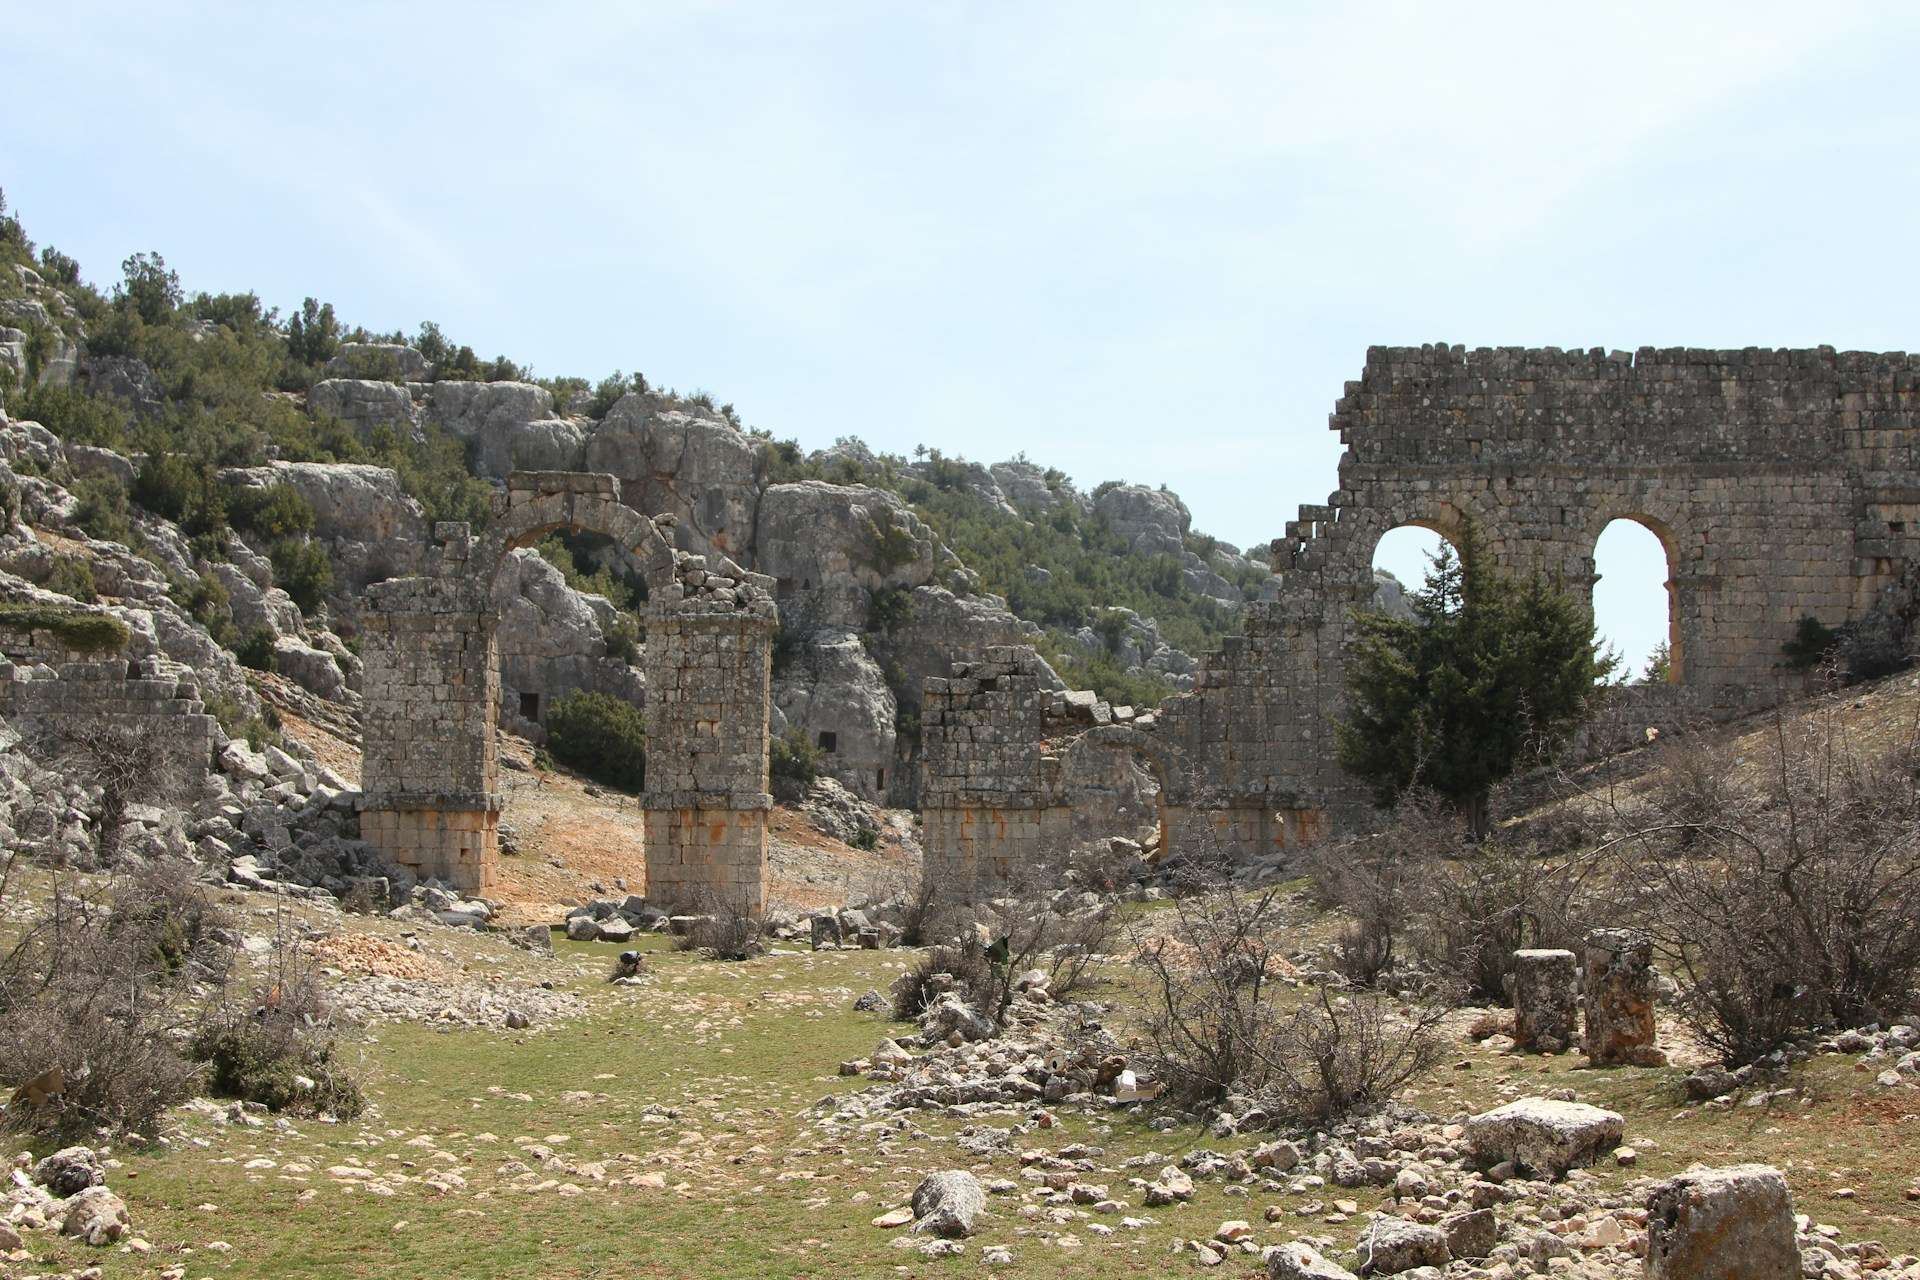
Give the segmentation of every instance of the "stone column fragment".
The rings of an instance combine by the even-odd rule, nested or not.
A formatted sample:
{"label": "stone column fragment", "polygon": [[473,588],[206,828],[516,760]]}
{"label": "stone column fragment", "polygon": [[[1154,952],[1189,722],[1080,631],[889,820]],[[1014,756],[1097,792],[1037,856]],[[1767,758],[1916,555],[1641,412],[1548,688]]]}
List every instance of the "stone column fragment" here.
{"label": "stone column fragment", "polygon": [[1651,939],[1635,930],[1603,929],[1591,932],[1586,940],[1584,989],[1585,1051],[1595,1065],[1660,1065],[1666,1060],[1656,1047],[1655,1005],[1657,977],[1652,965]]}
{"label": "stone column fragment", "polygon": [[1695,1167],[1657,1186],[1648,1199],[1648,1244],[1644,1273],[1648,1280],[1798,1280],[1801,1270],[1791,1198],[1784,1175],[1770,1166],[1751,1164],[1720,1168]]}
{"label": "stone column fragment", "polygon": [[1569,950],[1528,949],[1514,952],[1514,978],[1515,1040],[1519,1049],[1545,1053],[1559,1053],[1570,1047],[1575,1041],[1578,994],[1575,955]]}

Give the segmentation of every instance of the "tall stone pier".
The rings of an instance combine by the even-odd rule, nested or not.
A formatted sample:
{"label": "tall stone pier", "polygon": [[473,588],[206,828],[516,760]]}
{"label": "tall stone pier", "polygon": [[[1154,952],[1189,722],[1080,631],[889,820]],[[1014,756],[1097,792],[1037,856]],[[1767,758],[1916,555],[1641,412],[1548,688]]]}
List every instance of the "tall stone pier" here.
{"label": "tall stone pier", "polygon": [[366,592],[362,836],[395,866],[468,893],[485,893],[495,884],[500,793],[495,731],[500,687],[494,583],[505,557],[556,529],[591,530],[613,538],[641,564],[648,586],[644,667],[648,688],[644,835],[649,899],[666,908],[724,900],[758,914],[766,902],[767,764],[772,633],[777,617],[767,577],[672,548],[672,518],[649,519],[621,504],[613,476],[577,473],[514,473],[484,539],[476,540],[465,523],[437,524],[429,575],[376,583]]}

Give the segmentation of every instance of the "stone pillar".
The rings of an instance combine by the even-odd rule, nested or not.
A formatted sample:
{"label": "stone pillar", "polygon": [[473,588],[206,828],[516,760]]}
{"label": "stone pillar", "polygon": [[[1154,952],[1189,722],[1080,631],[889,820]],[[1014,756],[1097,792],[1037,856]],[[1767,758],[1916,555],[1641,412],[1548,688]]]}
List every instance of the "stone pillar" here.
{"label": "stone pillar", "polygon": [[728,587],[720,600],[713,591],[688,595],[677,585],[661,589],[648,604],[647,786],[644,794],[648,899],[655,905],[699,907],[718,898],[759,916],[765,910],[767,894],[768,750],[773,608],[770,600],[739,610]]}
{"label": "stone pillar", "polygon": [[1648,1244],[1644,1272],[1648,1280],[1798,1280],[1801,1270],[1791,1197],[1783,1174],[1767,1165],[1749,1164],[1722,1168],[1696,1167],[1663,1183],[1654,1190],[1648,1200]]}
{"label": "stone pillar", "polygon": [[1594,1065],[1661,1065],[1665,1057],[1657,1050],[1655,1018],[1656,976],[1651,961],[1651,939],[1633,930],[1604,929],[1591,932],[1586,939],[1584,989],[1585,1051]]}
{"label": "stone pillar", "polygon": [[486,893],[494,880],[499,807],[493,713],[498,701],[498,664],[483,596],[461,574],[446,577],[393,579],[368,587],[364,614],[365,658],[362,788],[362,836],[387,861],[424,879],[440,879],[463,893]]}
{"label": "stone pillar", "polygon": [[1516,950],[1514,976],[1515,1042],[1520,1049],[1556,1054],[1570,1047],[1575,1041],[1577,1006],[1576,958],[1570,950]]}

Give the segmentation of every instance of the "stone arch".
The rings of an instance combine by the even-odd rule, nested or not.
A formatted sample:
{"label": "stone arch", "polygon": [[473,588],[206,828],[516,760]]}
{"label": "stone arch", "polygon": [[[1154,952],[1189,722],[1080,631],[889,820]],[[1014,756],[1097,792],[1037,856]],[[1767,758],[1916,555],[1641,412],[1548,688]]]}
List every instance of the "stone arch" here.
{"label": "stone arch", "polygon": [[1191,803],[1193,794],[1193,769],[1185,753],[1176,745],[1149,733],[1124,725],[1102,725],[1088,729],[1073,739],[1062,756],[1063,773],[1076,754],[1092,748],[1123,750],[1141,756],[1151,765],[1160,784],[1163,802],[1183,805]]}
{"label": "stone arch", "polygon": [[636,556],[648,583],[647,705],[648,765],[644,806],[647,894],[662,906],[698,906],[720,896],[757,913],[765,906],[768,718],[771,640],[775,617],[769,580],[726,563],[710,573],[703,558],[675,553],[656,522],[620,502],[614,476],[577,473],[515,473],[489,531],[476,542],[462,523],[438,525],[434,575],[377,583],[368,590],[362,825],[365,838],[395,864],[469,892],[486,892],[496,872],[499,797],[496,734],[501,683],[492,587],[508,554],[559,528],[591,531],[613,539]]}

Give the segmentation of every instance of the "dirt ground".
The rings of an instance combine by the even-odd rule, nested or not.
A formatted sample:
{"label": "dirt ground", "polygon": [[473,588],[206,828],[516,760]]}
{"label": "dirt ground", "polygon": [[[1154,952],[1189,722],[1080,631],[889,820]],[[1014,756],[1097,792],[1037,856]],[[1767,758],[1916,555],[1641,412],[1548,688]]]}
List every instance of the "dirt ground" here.
{"label": "dirt ground", "polygon": [[[502,923],[551,923],[588,898],[646,892],[643,813],[638,798],[599,786],[569,772],[537,768],[531,742],[501,734],[502,852],[494,897],[502,906]],[[799,810],[777,805],[770,818],[770,897],[773,907],[805,911],[903,891],[918,878],[920,858],[909,815],[890,811],[875,850],[861,851],[817,830]],[[355,785],[361,776],[356,726],[286,682],[270,676],[259,681],[259,691],[279,712],[282,732],[310,747],[324,764]]]}

